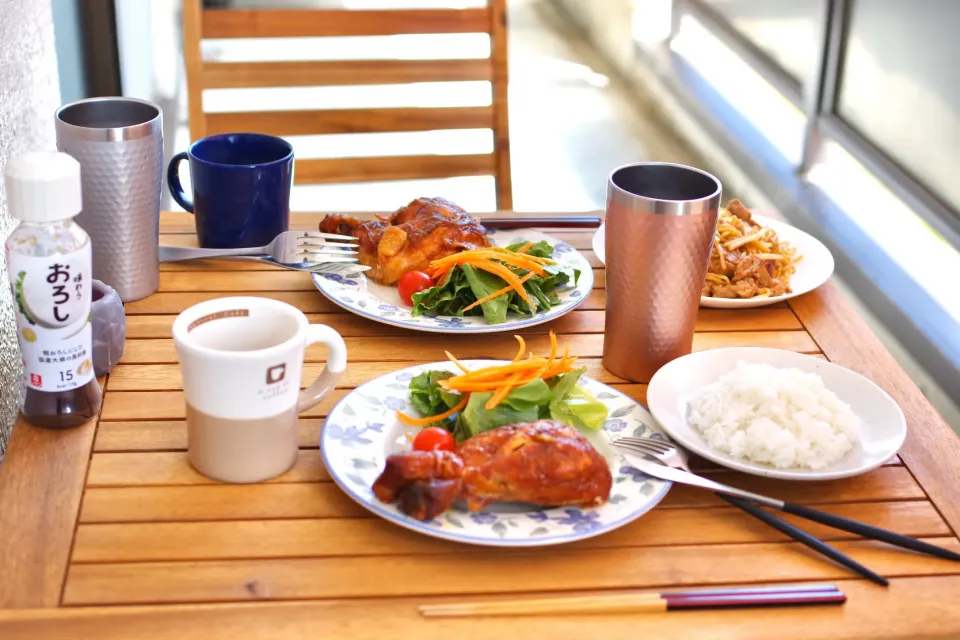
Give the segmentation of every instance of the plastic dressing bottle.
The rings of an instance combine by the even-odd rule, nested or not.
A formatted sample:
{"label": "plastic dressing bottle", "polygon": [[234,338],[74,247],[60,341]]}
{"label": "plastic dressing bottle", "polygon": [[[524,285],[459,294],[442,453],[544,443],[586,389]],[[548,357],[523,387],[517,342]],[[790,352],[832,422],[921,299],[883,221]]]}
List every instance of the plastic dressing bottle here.
{"label": "plastic dressing bottle", "polygon": [[80,166],[70,155],[56,152],[34,152],[8,162],[5,174],[6,198],[10,215],[21,222],[5,242],[5,256],[14,302],[23,366],[20,406],[23,417],[33,425],[49,428],[68,428],[81,425],[98,415],[103,394],[94,375],[93,362],[91,312],[92,286],[91,244],[87,233],[72,220],[82,210]]}

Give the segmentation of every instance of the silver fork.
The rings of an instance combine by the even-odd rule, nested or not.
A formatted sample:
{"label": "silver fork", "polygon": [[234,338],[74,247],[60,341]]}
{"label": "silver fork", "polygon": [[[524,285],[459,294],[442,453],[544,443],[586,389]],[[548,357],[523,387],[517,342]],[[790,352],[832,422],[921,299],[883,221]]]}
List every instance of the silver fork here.
{"label": "silver fork", "polygon": [[669,467],[680,469],[691,473],[686,452],[669,442],[650,438],[643,438],[626,436],[615,439],[612,444],[627,449],[646,455]]}
{"label": "silver fork", "polygon": [[160,246],[160,262],[170,262],[206,258],[233,257],[244,257],[256,259],[289,268],[310,269],[324,265],[339,263],[357,263],[356,238],[344,235],[304,231],[286,231],[278,235],[270,244],[260,247],[251,247],[231,249],[215,249],[167,246]]}

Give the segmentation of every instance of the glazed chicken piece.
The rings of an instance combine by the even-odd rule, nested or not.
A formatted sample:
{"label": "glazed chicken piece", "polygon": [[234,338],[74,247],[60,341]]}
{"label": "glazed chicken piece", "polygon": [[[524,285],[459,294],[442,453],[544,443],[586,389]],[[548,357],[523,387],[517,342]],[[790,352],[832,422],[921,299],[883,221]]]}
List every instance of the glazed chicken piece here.
{"label": "glazed chicken piece", "polygon": [[382,502],[390,503],[396,500],[401,490],[416,481],[460,479],[463,471],[463,460],[451,451],[409,451],[401,454],[392,455],[387,458],[385,468],[372,487],[374,495]]}
{"label": "glazed chicken piece", "polygon": [[465,465],[461,483],[461,495],[471,510],[476,511],[493,502],[522,502],[545,506],[595,506],[607,501],[612,485],[612,476],[606,459],[573,427],[558,422],[544,421],[502,427],[476,436],[463,443],[458,451]]}
{"label": "glazed chicken piece", "polygon": [[[476,511],[493,502],[520,502],[543,506],[597,506],[608,499],[612,485],[612,476],[607,462],[575,428],[556,422],[544,421],[501,427],[471,438],[461,445],[456,454],[445,451],[410,451],[389,456],[384,471],[374,484],[374,494],[383,502],[399,501],[400,510],[422,520],[432,518],[449,508],[456,499],[463,499],[471,510]],[[453,459],[462,460],[459,473]]]}
{"label": "glazed chicken piece", "polygon": [[408,271],[426,269],[430,262],[462,251],[490,246],[485,231],[479,222],[457,205],[442,198],[419,198],[390,215],[365,222],[353,217],[339,214],[328,215],[320,222],[320,231],[355,236],[359,241],[359,263],[372,268],[365,274],[378,283],[386,285],[394,284]]}

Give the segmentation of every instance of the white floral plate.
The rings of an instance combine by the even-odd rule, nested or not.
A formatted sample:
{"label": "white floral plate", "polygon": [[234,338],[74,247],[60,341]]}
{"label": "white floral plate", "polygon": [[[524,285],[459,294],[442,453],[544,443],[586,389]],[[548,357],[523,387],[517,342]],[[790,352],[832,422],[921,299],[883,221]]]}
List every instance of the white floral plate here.
{"label": "white floral plate", "polygon": [[[546,546],[589,538],[619,528],[644,514],[659,502],[669,489],[670,483],[647,476],[632,466],[610,443],[616,437],[626,435],[655,438],[666,438],[652,429],[655,422],[643,406],[616,390],[589,378],[579,381],[610,408],[610,416],[602,429],[585,435],[608,461],[614,478],[610,501],[598,507],[586,509],[567,507],[541,509],[529,505],[495,504],[475,513],[455,508],[430,521],[422,522],[400,512],[395,505],[382,503],[374,497],[371,487],[383,468],[387,455],[411,448],[406,433],[415,433],[417,429],[403,425],[396,418],[396,410],[413,411],[408,405],[410,379],[421,372],[431,370],[454,370],[448,361],[406,368],[377,378],[357,388],[338,403],[330,413],[321,434],[320,445],[325,465],[334,481],[356,502],[386,520],[429,536],[470,544],[506,547]],[[501,361],[466,361],[467,366],[490,366]]]}
{"label": "white floral plate", "polygon": [[[731,299],[701,296],[699,306],[715,308],[749,308],[765,306],[782,302],[816,289],[830,278],[835,266],[833,257],[828,248],[815,238],[795,227],[780,221],[754,214],[754,220],[762,226],[772,228],[783,241],[788,242],[797,249],[797,254],[803,258],[796,265],[796,272],[791,278],[791,293],[778,296],[765,298]],[[605,225],[601,225],[595,234],[592,241],[593,249],[599,260],[605,263]]]}
{"label": "white floral plate", "polygon": [[554,258],[559,264],[581,270],[577,285],[557,291],[561,302],[548,310],[531,316],[508,314],[506,323],[488,325],[482,316],[451,317],[447,316],[413,316],[411,308],[401,301],[396,286],[379,285],[359,272],[351,272],[348,266],[335,273],[316,273],[312,275],[314,284],[322,294],[340,307],[364,317],[390,325],[421,331],[439,333],[488,333],[511,331],[548,322],[566,314],[581,304],[593,288],[594,280],[592,268],[584,256],[567,243],[533,229],[492,231],[487,235],[494,246],[507,246],[519,242],[534,242],[545,240],[554,247]]}

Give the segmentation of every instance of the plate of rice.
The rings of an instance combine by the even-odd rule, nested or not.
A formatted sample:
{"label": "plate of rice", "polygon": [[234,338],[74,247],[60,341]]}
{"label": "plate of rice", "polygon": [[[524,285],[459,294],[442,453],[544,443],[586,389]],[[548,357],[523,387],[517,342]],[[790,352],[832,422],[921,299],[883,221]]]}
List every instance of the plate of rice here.
{"label": "plate of rice", "polygon": [[906,421],[898,404],[872,381],[852,371],[820,359],[790,351],[749,347],[717,349],[691,354],[672,361],[658,371],[649,384],[647,397],[650,411],[670,437],[686,449],[726,467],[761,476],[795,480],[825,480],[857,475],[883,465],[896,454],[906,437]]}

